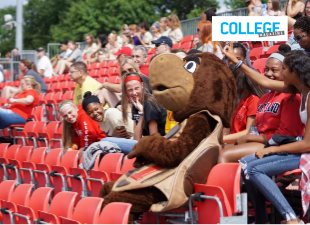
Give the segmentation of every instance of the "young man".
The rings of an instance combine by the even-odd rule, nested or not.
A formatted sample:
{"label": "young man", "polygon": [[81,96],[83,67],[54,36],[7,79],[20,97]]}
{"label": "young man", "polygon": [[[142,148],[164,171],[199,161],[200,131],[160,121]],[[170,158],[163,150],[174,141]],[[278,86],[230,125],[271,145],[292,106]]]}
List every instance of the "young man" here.
{"label": "young man", "polygon": [[87,67],[85,63],[83,62],[75,62],[70,66],[70,70],[69,73],[71,81],[73,81],[77,83],[74,91],[74,96],[73,101],[75,105],[78,105],[82,103],[83,98],[84,94],[88,91],[95,92],[101,85],[99,82],[87,75]]}
{"label": "young man", "polygon": [[171,38],[164,36],[163,36],[158,39],[151,42],[154,44],[155,44],[156,54],[157,55],[164,53],[170,53],[171,51],[171,49],[173,45]]}
{"label": "young man", "polygon": [[37,66],[38,71],[41,76],[47,77],[51,78],[53,74],[53,70],[52,65],[49,59],[45,54],[45,49],[41,47],[36,50],[37,51],[37,55],[39,59]]}
{"label": "young man", "polygon": [[147,64],[147,52],[146,48],[142,45],[137,45],[139,46],[135,46],[132,50],[132,57],[133,61],[139,65],[140,72],[145,75],[148,76],[149,76],[149,66]]}

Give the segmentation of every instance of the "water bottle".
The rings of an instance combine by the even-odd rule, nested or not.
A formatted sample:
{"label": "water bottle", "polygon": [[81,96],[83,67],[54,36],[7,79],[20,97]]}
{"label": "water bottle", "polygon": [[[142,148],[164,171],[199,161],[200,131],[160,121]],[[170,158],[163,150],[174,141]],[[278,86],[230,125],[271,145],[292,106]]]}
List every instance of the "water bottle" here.
{"label": "water bottle", "polygon": [[250,129],[250,134],[255,135],[259,135],[259,133],[257,127],[254,125],[252,125]]}

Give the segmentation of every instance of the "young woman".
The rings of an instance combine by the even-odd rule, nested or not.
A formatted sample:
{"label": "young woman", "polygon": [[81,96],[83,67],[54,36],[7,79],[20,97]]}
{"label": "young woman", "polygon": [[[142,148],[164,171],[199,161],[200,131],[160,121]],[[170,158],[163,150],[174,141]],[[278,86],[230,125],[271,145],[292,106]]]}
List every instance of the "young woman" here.
{"label": "young woman", "polygon": [[90,59],[90,63],[100,62],[107,57],[107,52],[105,46],[106,48],[107,42],[107,38],[105,34],[99,34],[97,38],[97,50],[95,52],[91,54]]}
{"label": "young woman", "polygon": [[126,47],[130,47],[131,49],[133,48],[132,39],[130,33],[122,33],[120,36],[122,40],[123,46]]}
{"label": "young woman", "polygon": [[[255,125],[257,128],[257,134],[251,134],[245,135],[237,139],[235,146],[225,148],[221,150],[219,158],[219,163],[236,162],[245,156],[251,154],[264,147],[265,143],[270,140],[275,133],[279,135],[288,135],[293,137],[297,137],[303,134],[303,129],[304,127],[300,120],[298,108],[301,100],[299,95],[290,94],[272,91],[270,91],[261,97],[258,103],[255,121]],[[249,73],[254,74],[260,78],[265,77],[265,79],[271,80],[284,81],[281,72],[283,68],[282,63],[284,59],[285,52],[276,52],[271,55],[266,63],[264,76],[252,69],[250,72],[241,70],[247,77]],[[231,57],[227,57],[235,64],[235,54],[234,56],[234,60],[231,60]],[[266,88],[263,85],[262,88]]]}
{"label": "young woman", "polygon": [[202,50],[201,37],[202,33],[202,29],[203,25],[211,24],[211,22],[209,21],[201,21],[199,22],[198,22],[197,26],[197,30],[196,32],[198,37],[197,38],[195,37],[193,42],[194,46],[193,47],[194,49],[198,49]]}
{"label": "young woman", "polygon": [[174,45],[175,44],[180,43],[183,38],[183,34],[181,30],[181,24],[177,15],[173,14],[172,14],[168,16],[168,26],[169,26],[171,30],[169,31],[168,38],[169,36],[172,40]]}
{"label": "young woman", "polygon": [[162,36],[161,33],[161,28],[159,24],[160,23],[156,21],[156,22],[153,23],[151,27],[151,28],[153,35],[153,40],[157,40],[158,39]]}
{"label": "young woman", "polygon": [[[269,80],[264,77],[260,77],[244,64],[239,67],[247,76],[261,86],[274,91],[294,93],[298,92],[301,93],[301,103],[298,108],[301,121],[306,126],[303,140],[283,145],[258,149],[255,154],[249,155],[239,160],[243,165],[243,173],[246,177],[245,181],[247,188],[249,194],[256,213],[256,223],[269,223],[265,203],[266,198],[274,205],[284,218],[287,224],[299,223],[297,216],[275,183],[270,177],[299,168],[303,171],[301,183],[302,204],[304,215],[307,211],[309,205],[306,181],[310,171],[304,166],[309,157],[308,153],[310,144],[310,100],[309,96],[310,88],[310,56],[304,51],[297,50],[287,53],[283,62],[283,69],[282,71],[283,81],[275,80]],[[239,63],[230,50],[227,52],[223,52],[229,59],[236,63]]]}
{"label": "young woman", "polygon": [[215,16],[216,16],[216,11],[217,11],[216,7],[213,7],[209,9],[204,12],[204,13],[206,16],[206,21],[208,21],[212,22],[212,17]]}
{"label": "young woman", "polygon": [[263,16],[277,16],[281,15],[281,8],[279,0],[268,0],[267,5],[268,12],[266,11],[265,10],[263,14],[261,15]]}
{"label": "young woman", "polygon": [[142,136],[146,136],[154,134],[159,132],[163,137],[165,134],[165,126],[167,114],[167,111],[158,104],[156,102],[153,96],[150,94],[143,81],[142,75],[137,73],[131,72],[122,77],[122,100],[123,120],[125,124],[127,120],[127,112],[128,100],[133,104],[132,111],[132,118],[134,121],[134,139],[139,140]]}
{"label": "young woman", "polygon": [[288,16],[288,26],[289,30],[293,26],[294,22],[303,16],[305,5],[303,0],[287,0],[281,14],[283,16]]}
{"label": "young woman", "polygon": [[236,80],[237,89],[236,108],[233,114],[231,123],[230,134],[223,136],[223,142],[227,144],[235,143],[237,139],[241,137],[250,133],[250,127],[254,124],[255,120],[258,103],[260,97],[264,95],[264,90],[261,88],[254,82],[248,78],[239,70],[235,68],[235,65],[231,65],[230,68],[232,71]]}
{"label": "young woman", "polygon": [[[22,73],[22,74],[20,78],[21,80],[23,77],[24,76],[33,76],[38,83],[40,84],[41,92],[41,93],[45,93],[48,88],[43,79],[38,73],[36,65],[31,61],[27,59],[22,59],[19,64],[19,68]],[[13,87],[9,86],[5,86],[3,89],[2,93],[2,97],[7,98],[11,98],[15,96],[20,90],[20,88]]]}
{"label": "young woman", "polygon": [[133,147],[138,141],[129,139],[133,136],[133,121],[130,123],[124,124],[122,118],[122,114],[117,108],[112,108],[104,109],[102,104],[97,96],[92,95],[91,92],[85,92],[84,97],[82,104],[83,109],[90,118],[98,123],[100,127],[100,129],[106,133],[107,137],[101,140],[113,142],[119,146],[123,153],[127,154],[131,152]]}
{"label": "young woman", "polygon": [[110,33],[110,35],[108,37],[108,44],[106,45],[106,49],[108,53],[107,58],[110,59],[116,59],[115,55],[113,54],[116,53],[118,51],[121,46],[118,45],[117,40],[117,35],[114,33]]}
{"label": "young woman", "polygon": [[16,124],[25,124],[28,117],[31,113],[33,108],[38,105],[39,96],[40,92],[40,85],[33,76],[24,76],[21,81],[21,90],[14,98],[10,98],[8,103],[3,106],[3,108],[0,108],[0,129],[3,129],[9,126]]}
{"label": "young woman", "polygon": [[83,51],[82,56],[83,54],[84,61],[86,64],[90,62],[91,55],[95,52],[96,52],[97,48],[97,46],[95,42],[94,36],[91,34],[86,34],[84,39],[87,44],[87,45]]}
{"label": "young woman", "polygon": [[168,36],[171,29],[170,28],[168,25],[168,18],[166,17],[162,17],[160,20],[159,25],[160,23],[160,27],[162,30],[161,36]]}
{"label": "young woman", "polygon": [[[141,44],[141,45],[148,46],[152,44],[151,42],[153,38],[151,33],[149,31],[150,27],[148,23],[142,22],[143,23],[139,24],[138,28],[138,32],[136,33],[135,34],[135,38],[136,36],[139,40]],[[142,40],[141,38],[142,35]]]}
{"label": "young woman", "polygon": [[142,39],[143,37],[141,33],[140,35],[140,39],[135,35],[135,34],[139,32],[138,27],[136,24],[132,24],[128,27],[130,27],[130,33],[132,37],[133,43],[134,46],[141,45],[142,45],[140,41],[141,38]]}
{"label": "young woman", "polygon": [[223,55],[219,44],[217,41],[212,41],[212,23],[210,23],[202,25],[201,32],[201,39],[202,47],[198,50],[202,50],[202,52],[209,52],[214,54],[220,58],[221,59],[223,59]]}
{"label": "young woman", "polygon": [[63,120],[63,145],[65,149],[70,150],[79,150],[79,157],[81,157],[83,152],[84,148],[90,145],[95,142],[97,142],[106,137],[105,133],[100,128],[98,123],[89,118],[89,117],[82,108],[81,105],[76,106],[72,101],[68,100],[63,100],[59,105],[58,113]]}

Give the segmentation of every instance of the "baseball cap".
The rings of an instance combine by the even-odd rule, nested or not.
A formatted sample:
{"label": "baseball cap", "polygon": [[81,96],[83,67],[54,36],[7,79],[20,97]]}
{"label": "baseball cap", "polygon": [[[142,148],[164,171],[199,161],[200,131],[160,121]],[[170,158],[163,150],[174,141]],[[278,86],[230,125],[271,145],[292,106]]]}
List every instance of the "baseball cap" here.
{"label": "baseball cap", "polygon": [[130,56],[131,56],[131,51],[132,51],[130,47],[125,47],[127,46],[123,47],[122,47],[115,53],[113,54],[117,56],[123,54]]}
{"label": "baseball cap", "polygon": [[45,49],[41,47],[40,47],[35,51],[40,52],[45,51]]}
{"label": "baseball cap", "polygon": [[171,38],[170,40],[170,38],[166,36],[163,36],[158,39],[151,42],[154,44],[158,44],[162,43],[167,44],[171,49],[173,45]]}

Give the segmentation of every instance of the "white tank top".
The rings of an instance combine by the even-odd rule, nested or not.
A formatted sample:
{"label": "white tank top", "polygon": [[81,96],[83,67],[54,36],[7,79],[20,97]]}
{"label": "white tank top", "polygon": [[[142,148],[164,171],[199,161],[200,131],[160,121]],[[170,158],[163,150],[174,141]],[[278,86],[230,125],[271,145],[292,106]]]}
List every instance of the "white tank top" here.
{"label": "white tank top", "polygon": [[[306,125],[307,121],[307,106],[309,94],[310,92],[308,92],[307,97],[305,103],[305,108],[302,112],[301,110],[302,106],[302,102],[301,101],[300,110],[300,117],[303,124]],[[301,99],[303,99],[303,95],[301,95]]]}

